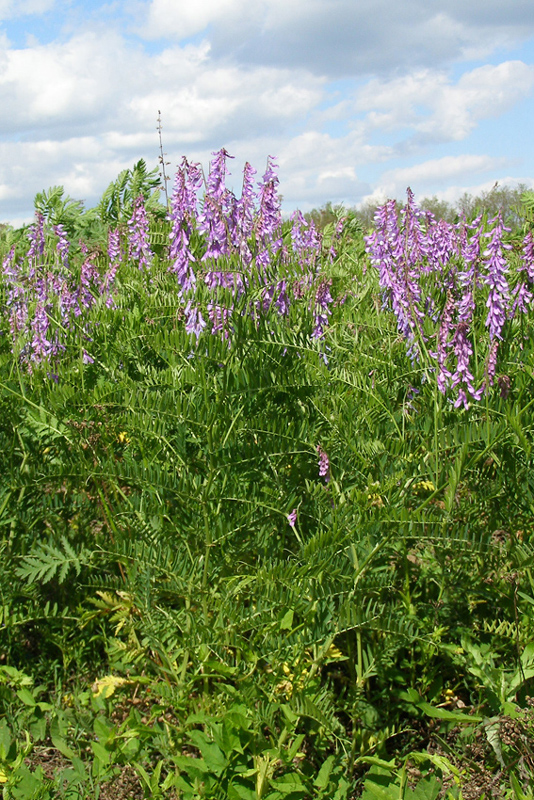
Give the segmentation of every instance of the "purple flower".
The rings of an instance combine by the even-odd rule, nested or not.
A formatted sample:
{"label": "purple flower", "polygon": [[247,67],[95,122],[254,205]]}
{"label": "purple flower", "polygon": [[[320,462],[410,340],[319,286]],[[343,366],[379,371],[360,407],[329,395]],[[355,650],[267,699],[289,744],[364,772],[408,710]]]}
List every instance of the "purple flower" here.
{"label": "purple flower", "polygon": [[421,310],[422,294],[420,282],[421,261],[428,254],[428,247],[424,240],[421,221],[423,216],[413,203],[413,195],[408,188],[408,203],[402,214],[403,225],[399,227],[395,200],[389,201],[377,210],[375,217],[376,232],[365,238],[367,251],[371,259],[371,263],[379,270],[379,279],[383,292],[383,307],[390,306],[396,317],[398,330],[407,341],[409,357],[414,361],[419,359],[419,345],[416,338],[418,332],[423,339],[422,324],[425,312]]}
{"label": "purple flower", "polygon": [[333,299],[330,293],[331,280],[324,280],[320,282],[316,292],[314,308],[314,317],[315,327],[311,337],[316,338],[320,338],[324,335],[324,330],[328,325],[328,318],[331,313],[329,306],[333,303]]}
{"label": "purple flower", "polygon": [[451,290],[449,290],[444,310],[441,318],[440,325],[437,336],[437,353],[432,355],[437,358],[438,363],[437,382],[438,388],[444,395],[451,380],[452,375],[445,365],[449,355],[449,351],[451,343],[449,339],[451,331],[452,319],[452,313],[455,305],[453,295]]}
{"label": "purple flower", "polygon": [[247,162],[244,167],[243,174],[243,181],[241,197],[236,203],[235,210],[235,225],[233,233],[233,244],[240,256],[245,266],[249,266],[252,260],[252,254],[248,242],[252,234],[254,222],[255,201],[254,182],[254,177],[257,171]]}
{"label": "purple flower", "polygon": [[139,270],[148,269],[152,263],[153,255],[149,242],[149,224],[144,202],[143,196],[139,195],[135,200],[132,216],[128,222],[129,234],[129,258],[138,262]]}
{"label": "purple flower", "polygon": [[313,267],[320,254],[321,241],[314,224],[313,221],[307,222],[301,212],[298,210],[293,213],[291,218],[293,223],[291,231],[292,246],[298,260],[302,267]]}
{"label": "purple flower", "polygon": [[297,515],[297,509],[293,509],[287,516],[287,519],[289,523],[289,524],[293,529],[296,525]]}
{"label": "purple flower", "polygon": [[192,306],[191,301],[189,301],[185,309],[186,322],[185,323],[185,329],[188,334],[194,334],[198,339],[203,329],[206,327],[206,323],[203,318],[199,308]]}
{"label": "purple flower", "polygon": [[492,385],[494,381],[496,369],[498,348],[499,346],[499,342],[496,338],[491,344],[486,364],[486,376],[488,385]]}
{"label": "purple flower", "polygon": [[34,267],[43,259],[45,247],[44,226],[44,216],[40,213],[36,213],[36,222],[29,228],[28,235],[30,246],[26,255],[29,263]]}
{"label": "purple flower", "polygon": [[282,249],[282,239],[281,234],[282,220],[279,195],[277,189],[279,182],[276,172],[277,166],[274,158],[269,155],[265,173],[259,187],[258,197],[259,201],[259,209],[255,227],[259,250],[256,261],[260,269],[268,266],[272,257]]}
{"label": "purple flower", "polygon": [[[101,293],[102,287],[99,273],[97,267],[92,263],[92,258],[89,254],[82,264],[80,275],[80,286],[78,292],[78,297],[83,307],[87,309],[93,307],[95,300],[95,296]],[[82,313],[81,308],[75,311],[76,317]]]}
{"label": "purple flower", "polygon": [[224,148],[213,154],[214,158],[211,163],[203,204],[202,213],[198,218],[199,230],[207,235],[207,248],[201,260],[212,258],[216,260],[222,255],[228,254],[232,231],[235,224],[235,197],[226,189],[225,180],[227,172],[226,159],[232,158]]}
{"label": "purple flower", "polygon": [[534,284],[534,239],[532,231],[529,231],[523,241],[522,264],[523,264],[522,268],[526,271],[529,282]]}
{"label": "purple flower", "polygon": [[197,214],[197,192],[202,182],[202,174],[198,164],[190,164],[184,158],[181,166],[176,174],[169,218],[173,224],[170,235],[170,257],[171,265],[168,270],[175,272],[180,286],[180,297],[195,289],[196,284],[196,277],[191,265],[196,261],[190,249],[190,239]]}
{"label": "purple flower", "polygon": [[58,238],[56,249],[60,258],[60,262],[64,269],[68,268],[69,255],[70,243],[67,237],[66,230],[62,224],[54,225],[54,231]]}
{"label": "purple flower", "polygon": [[32,348],[32,354],[31,359],[38,363],[48,359],[54,350],[51,342],[47,337],[50,323],[47,310],[42,303],[38,302],[35,311],[33,319],[31,324],[33,336],[31,344]]}
{"label": "purple flower", "polygon": [[502,340],[501,332],[506,320],[506,313],[508,309],[510,295],[509,288],[505,275],[508,270],[508,266],[503,251],[511,249],[511,245],[502,242],[502,233],[511,229],[505,228],[499,217],[497,223],[486,236],[491,239],[484,254],[487,258],[488,273],[485,279],[490,288],[488,299],[486,303],[488,310],[486,325],[489,329],[490,340],[497,338]]}
{"label": "purple flower", "polygon": [[319,455],[319,476],[324,478],[327,484],[330,480],[330,464],[329,459],[327,454],[320,445],[317,445],[317,451]]}
{"label": "purple flower", "polygon": [[224,339],[229,340],[230,333],[229,324],[229,320],[232,312],[232,308],[227,308],[210,302],[207,307],[208,317],[212,324],[211,334],[221,333]]}
{"label": "purple flower", "polygon": [[470,358],[473,353],[473,349],[468,337],[468,327],[466,323],[460,322],[457,326],[451,342],[457,361],[456,371],[451,378],[451,389],[460,386],[458,397],[454,404],[457,409],[463,402],[465,409],[469,407],[465,390],[467,389],[472,397],[479,401],[483,392],[483,387],[477,390],[474,388],[473,383],[474,378],[469,367]]}
{"label": "purple flower", "polygon": [[119,229],[114,229],[110,228],[108,232],[108,257],[111,263],[118,262],[122,262],[122,255],[120,247],[120,233]]}

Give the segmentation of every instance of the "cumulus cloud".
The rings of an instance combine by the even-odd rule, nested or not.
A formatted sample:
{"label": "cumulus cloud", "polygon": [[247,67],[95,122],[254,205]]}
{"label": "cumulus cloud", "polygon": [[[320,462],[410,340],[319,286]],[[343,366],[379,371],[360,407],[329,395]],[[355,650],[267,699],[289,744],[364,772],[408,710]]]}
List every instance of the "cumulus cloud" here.
{"label": "cumulus cloud", "polygon": [[[328,0],[201,0],[183,5],[171,0],[84,4],[81,0],[60,0],[68,18],[56,17],[57,38],[47,34],[45,45],[24,34],[20,21],[10,29],[27,45],[17,50],[9,44],[10,18],[49,12],[55,0],[0,0],[0,105],[0,219],[30,217],[34,193],[54,184],[63,184],[69,193],[92,204],[118,172],[143,157],[151,167],[157,165],[158,147],[156,116],[162,111],[164,148],[173,167],[185,155],[206,165],[212,151],[224,146],[237,157],[232,166],[233,188],[239,192],[242,163],[247,158],[261,173],[267,154],[279,156],[281,188],[288,209],[299,205],[303,210],[330,200],[354,204],[378,191],[398,197],[414,181],[426,192],[446,191],[448,187],[510,169],[510,162],[471,148],[472,135],[487,120],[503,116],[528,97],[534,86],[534,67],[514,57],[493,65],[484,62],[464,73],[450,65],[464,58],[483,58],[496,48],[515,45],[534,33],[531,0],[517,0],[507,8],[498,0],[443,0],[437,8],[426,0]],[[128,30],[115,11],[132,13],[134,21]],[[446,143],[455,145],[454,155],[443,157]]]}
{"label": "cumulus cloud", "polygon": [[507,61],[496,66],[488,65],[464,73],[454,85],[448,74],[442,71],[416,71],[409,75],[389,80],[372,79],[358,94],[355,106],[357,111],[367,112],[363,125],[370,133],[374,130],[393,131],[409,126],[413,130],[419,144],[431,142],[458,141],[466,138],[480,121],[487,118],[500,116],[522,99],[528,96],[534,87],[534,67],[519,61]]}
{"label": "cumulus cloud", "polygon": [[140,34],[150,38],[180,39],[208,32],[214,54],[221,58],[230,55],[243,63],[297,66],[328,76],[365,75],[397,69],[448,65],[461,58],[483,57],[498,47],[504,47],[534,34],[534,21],[530,0],[519,0],[506,6],[497,0],[461,2],[457,0],[442,0],[438,9],[426,0],[406,0],[402,4],[388,0],[334,0],[291,0],[240,0],[199,0],[193,5],[179,5],[171,0],[152,0],[146,10],[146,15]]}
{"label": "cumulus cloud", "polygon": [[176,3],[176,0],[152,0],[147,10],[145,23],[141,32],[147,39],[170,38],[181,40],[188,38],[204,31],[210,26],[223,22],[229,18],[235,19],[238,15],[246,11],[250,4],[245,0],[198,0],[194,3]]}
{"label": "cumulus cloud", "polygon": [[0,20],[4,20],[28,15],[45,13],[54,7],[56,0],[0,0]]}
{"label": "cumulus cloud", "polygon": [[476,174],[492,172],[496,174],[508,166],[507,159],[503,158],[494,158],[484,155],[466,154],[459,156],[448,156],[437,159],[432,159],[407,167],[398,168],[386,171],[372,193],[363,198],[364,202],[380,202],[386,198],[397,198],[402,197],[408,186],[419,195],[437,194],[449,182],[460,178],[471,182]]}

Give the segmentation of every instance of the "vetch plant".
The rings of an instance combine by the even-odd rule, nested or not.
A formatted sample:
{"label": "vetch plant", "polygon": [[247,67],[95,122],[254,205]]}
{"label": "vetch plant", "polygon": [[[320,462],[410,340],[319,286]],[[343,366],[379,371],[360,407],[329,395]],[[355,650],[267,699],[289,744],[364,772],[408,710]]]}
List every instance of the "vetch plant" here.
{"label": "vetch plant", "polygon": [[[435,372],[438,389],[442,394],[451,396],[455,406],[468,408],[471,400],[480,400],[493,384],[497,367],[499,346],[505,325],[514,319],[517,311],[525,312],[532,301],[532,232],[526,234],[521,255],[512,260],[506,257],[513,247],[505,238],[510,229],[505,227],[500,216],[487,220],[480,217],[470,224],[461,219],[456,225],[436,220],[432,213],[421,211],[415,203],[413,193],[408,189],[407,203],[399,214],[393,199],[377,209],[375,218],[376,230],[366,238],[366,247],[372,264],[378,271],[384,307],[392,310],[396,317],[398,329],[406,341],[408,353],[414,363],[420,363],[427,373]],[[514,288],[510,286],[508,275],[512,276]],[[486,312],[482,326],[482,308]]]}

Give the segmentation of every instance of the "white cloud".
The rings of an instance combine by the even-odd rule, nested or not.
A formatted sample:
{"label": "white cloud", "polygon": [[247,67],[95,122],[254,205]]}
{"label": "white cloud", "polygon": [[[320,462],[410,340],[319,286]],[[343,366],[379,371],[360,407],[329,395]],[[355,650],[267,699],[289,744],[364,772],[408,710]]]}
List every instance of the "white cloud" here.
{"label": "white cloud", "polygon": [[179,40],[190,37],[205,30],[208,26],[219,22],[230,16],[234,18],[236,14],[246,12],[248,4],[245,0],[195,0],[195,2],[185,2],[179,3],[174,0],[153,0],[148,6],[147,18],[142,33],[147,38],[175,38]]}
{"label": "white cloud", "polygon": [[517,0],[507,5],[497,0],[461,0],[442,0],[437,8],[426,0],[406,0],[401,4],[394,0],[300,0],[198,0],[194,3],[177,3],[173,0],[153,0],[145,6],[146,14],[138,33],[146,38],[181,39],[200,34],[209,35],[216,58],[230,57],[240,63],[303,67],[317,74],[333,76],[363,75],[419,66],[430,68],[447,66],[460,59],[484,57],[499,47],[507,47],[522,39],[526,39],[534,33],[534,19],[530,0]]}
{"label": "white cloud", "polygon": [[486,155],[466,154],[459,156],[448,156],[437,159],[432,159],[407,167],[398,168],[386,171],[382,176],[378,184],[370,194],[363,198],[363,202],[381,202],[386,198],[398,198],[403,196],[408,186],[419,195],[438,194],[439,190],[452,180],[464,179],[469,182],[477,174],[490,172],[496,174],[509,165],[506,158],[492,158]]}
{"label": "white cloud", "polygon": [[528,96],[534,87],[534,67],[519,61],[507,61],[496,66],[487,65],[463,74],[454,86],[446,73],[424,70],[390,80],[372,79],[359,93],[356,100],[356,110],[367,112],[363,125],[368,130],[393,131],[409,127],[419,135],[419,141],[459,141],[466,138],[482,119],[500,116],[518,102]]}
{"label": "white cloud", "polygon": [[[288,206],[312,207],[330,200],[354,203],[375,190],[396,194],[415,181],[427,194],[438,191],[511,169],[505,140],[502,144],[503,159],[489,157],[468,139],[488,118],[498,119],[527,97],[534,86],[534,67],[511,57],[499,65],[486,64],[453,79],[450,64],[470,53],[486,53],[534,34],[531,0],[516,0],[508,9],[495,0],[443,0],[437,8],[426,0],[357,0],[197,0],[196,4],[164,0],[141,0],[128,6],[143,24],[135,32],[122,30],[112,12],[123,3],[109,4],[99,17],[100,6],[73,0],[61,0],[69,19],[55,18],[61,38],[41,46],[16,25],[17,41],[27,41],[23,49],[9,48],[9,23],[0,32],[0,174],[0,217],[15,219],[30,210],[35,192],[61,182],[70,194],[94,202],[112,178],[143,156],[151,168],[158,160],[157,113],[162,112],[164,148],[171,171],[184,154],[206,165],[212,151],[224,146],[237,157],[231,168],[237,192],[240,188],[240,159],[247,159],[261,172],[268,153],[279,156],[282,193]],[[43,12],[54,4],[51,0],[0,0],[0,15]],[[448,142],[455,143],[454,154],[442,159]],[[329,77],[347,79],[330,84]],[[69,38],[74,19],[79,24]],[[463,141],[468,154],[460,155]]]}
{"label": "white cloud", "polygon": [[4,20],[27,15],[38,14],[42,14],[48,11],[54,7],[56,0],[0,0],[0,20]]}

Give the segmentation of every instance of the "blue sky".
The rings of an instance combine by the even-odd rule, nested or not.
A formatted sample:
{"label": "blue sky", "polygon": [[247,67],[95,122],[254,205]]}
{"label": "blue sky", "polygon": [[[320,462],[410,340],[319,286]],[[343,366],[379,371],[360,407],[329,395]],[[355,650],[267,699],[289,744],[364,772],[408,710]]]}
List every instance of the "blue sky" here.
{"label": "blue sky", "polygon": [[243,163],[249,160],[261,175],[268,155],[277,155],[285,210],[308,210],[330,201],[353,206],[390,197],[402,198],[409,184],[419,198],[434,195],[453,202],[465,192],[478,193],[499,184],[534,186],[534,10],[531,0],[403,0],[179,0],[0,0],[0,219],[16,225],[32,219],[34,194],[53,185],[63,185],[67,193],[91,206],[120,171],[143,157],[151,168],[158,165],[157,115],[162,112],[164,149],[171,173],[183,155],[207,165],[211,152],[224,146],[233,156],[231,185],[239,192]]}

